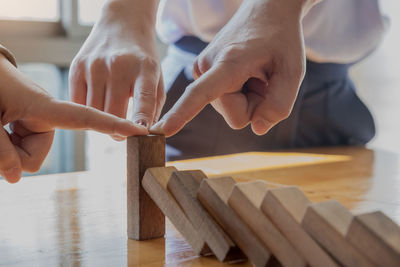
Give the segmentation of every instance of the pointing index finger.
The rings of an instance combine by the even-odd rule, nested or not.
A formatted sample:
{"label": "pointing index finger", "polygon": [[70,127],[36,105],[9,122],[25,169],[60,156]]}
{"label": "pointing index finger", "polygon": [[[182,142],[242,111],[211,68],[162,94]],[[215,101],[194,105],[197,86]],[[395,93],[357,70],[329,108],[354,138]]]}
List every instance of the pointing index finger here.
{"label": "pointing index finger", "polygon": [[104,133],[106,134],[127,136],[136,135],[144,135],[148,133],[147,129],[139,125],[137,125],[127,120],[119,118],[113,115],[105,113],[90,107],[64,101],[50,100],[47,109],[41,114],[43,119],[47,120],[51,127],[56,128],[85,130],[89,129]]}
{"label": "pointing index finger", "polygon": [[164,116],[161,120],[150,129],[152,133],[162,133],[168,136],[170,136],[176,133],[180,130],[201,111],[204,107],[225,93],[230,93],[235,86],[238,79],[239,78],[232,75],[231,69],[221,62],[210,69],[199,78],[186,88],[186,90],[175,104]]}

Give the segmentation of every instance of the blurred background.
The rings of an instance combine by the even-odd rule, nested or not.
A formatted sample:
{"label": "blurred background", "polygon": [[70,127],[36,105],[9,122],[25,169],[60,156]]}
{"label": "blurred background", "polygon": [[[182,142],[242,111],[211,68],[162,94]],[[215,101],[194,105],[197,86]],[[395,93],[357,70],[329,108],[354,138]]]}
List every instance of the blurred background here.
{"label": "blurred background", "polygon": [[[68,100],[68,68],[71,61],[88,35],[93,24],[98,17],[105,0],[0,0],[0,43],[9,48],[16,56],[20,70],[59,99]],[[352,67],[351,74],[358,89],[357,93],[372,111],[376,121],[377,129],[377,135],[367,146],[371,147],[400,152],[400,125],[399,121],[400,111],[400,41],[400,2],[396,0],[381,0],[381,8],[383,13],[389,17],[391,22],[385,38],[378,49],[369,57]],[[80,132],[57,130],[56,135],[52,149],[38,174],[86,170],[100,170],[104,168],[125,168],[125,142],[115,142],[110,137],[91,132],[86,133]],[[165,53],[165,47],[159,42],[159,52],[161,59]]]}

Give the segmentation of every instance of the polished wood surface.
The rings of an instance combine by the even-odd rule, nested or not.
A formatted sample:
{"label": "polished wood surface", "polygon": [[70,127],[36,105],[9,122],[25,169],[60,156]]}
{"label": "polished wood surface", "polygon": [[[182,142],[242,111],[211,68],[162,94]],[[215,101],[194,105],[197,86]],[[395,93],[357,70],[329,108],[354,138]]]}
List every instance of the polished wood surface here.
{"label": "polished wood surface", "polygon": [[[126,229],[126,172],[118,166],[103,166],[96,171],[31,177],[23,179],[20,183],[12,185],[0,180],[0,266],[134,266],[138,265],[149,266],[170,265],[189,266],[224,266],[213,257],[199,257],[193,254],[190,248],[167,220],[166,237],[148,241],[127,240]],[[238,182],[259,179],[265,180],[271,188],[283,185],[298,185],[313,202],[331,199],[336,199],[356,213],[379,209],[400,224],[400,175],[399,154],[382,151],[374,151],[362,148],[321,148],[301,151],[297,153],[251,153],[168,163],[180,169],[193,169],[200,168],[210,176],[221,176],[232,175]]]}

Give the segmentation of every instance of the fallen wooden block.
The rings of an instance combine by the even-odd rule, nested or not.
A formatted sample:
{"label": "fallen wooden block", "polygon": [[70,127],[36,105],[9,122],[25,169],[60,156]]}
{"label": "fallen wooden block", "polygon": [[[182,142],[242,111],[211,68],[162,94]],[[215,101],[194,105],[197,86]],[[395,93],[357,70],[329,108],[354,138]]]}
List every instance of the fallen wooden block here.
{"label": "fallen wooden block", "polygon": [[198,170],[192,171],[182,171],[174,172],[168,182],[168,189],[180,205],[190,221],[204,239],[216,257],[221,261],[229,261],[241,259],[245,259],[239,248],[235,244],[212,217],[208,213],[201,204],[197,198],[197,193],[199,189],[201,181],[208,178],[202,171]]}
{"label": "fallen wooden block", "polygon": [[127,230],[128,238],[138,240],[143,240],[161,237],[165,235],[165,217],[157,206],[144,190],[141,185],[142,179],[147,168],[154,167],[161,167],[165,166],[165,137],[160,135],[148,135],[146,136],[136,136],[128,137],[127,142]]}
{"label": "fallen wooden block", "polygon": [[353,217],[353,215],[343,206],[337,200],[331,200],[309,205],[302,221],[302,225],[307,232],[322,246],[342,264],[345,266],[375,266],[353,246],[345,240],[345,236],[348,230]]}
{"label": "fallen wooden block", "polygon": [[181,234],[196,254],[207,255],[211,254],[210,250],[206,244],[204,239],[198,232],[188,219],[179,205],[167,190],[168,181],[174,171],[177,171],[175,167],[159,167],[157,168],[150,168],[146,171],[142,182],[142,186],[162,211],[169,219],[175,227]]}
{"label": "fallen wooden block", "polygon": [[261,205],[261,209],[288,240],[292,245],[302,256],[306,260],[310,266],[316,267],[323,266],[339,266],[310,236],[301,226],[301,222],[305,213],[307,206],[311,203],[301,190],[296,187],[284,187],[272,189],[267,191]]}
{"label": "fallen wooden block", "polygon": [[400,266],[400,227],[388,217],[380,211],[373,212],[355,216],[350,224],[346,237],[349,242],[366,256],[372,262],[378,266],[392,267],[396,267]]}
{"label": "fallen wooden block", "polygon": [[288,241],[277,229],[273,224],[261,210],[261,204],[268,189],[267,184],[263,181],[252,181],[254,182],[240,183],[236,184],[229,199],[229,204],[241,218],[253,231],[270,250],[283,266],[299,267],[307,265],[306,261],[302,258],[292,245]]}
{"label": "fallen wooden block", "polygon": [[201,183],[198,193],[198,198],[203,205],[218,222],[246,255],[255,266],[265,266],[274,259],[268,249],[238,216],[227,203],[231,192],[236,182],[230,177],[222,177],[224,178],[204,179]]}

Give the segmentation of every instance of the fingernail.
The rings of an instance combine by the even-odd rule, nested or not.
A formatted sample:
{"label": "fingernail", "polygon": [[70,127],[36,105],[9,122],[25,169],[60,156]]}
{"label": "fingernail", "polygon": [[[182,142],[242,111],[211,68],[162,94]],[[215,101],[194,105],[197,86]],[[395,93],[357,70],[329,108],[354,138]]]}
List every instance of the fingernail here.
{"label": "fingernail", "polygon": [[17,182],[19,180],[21,173],[20,169],[15,167],[16,168],[11,168],[3,172],[4,177],[10,182]]}
{"label": "fingernail", "polygon": [[268,131],[270,127],[270,123],[268,123],[264,120],[263,119],[259,119],[255,121],[252,126],[253,126],[253,129],[257,135],[258,133],[259,135],[264,134]]}
{"label": "fingernail", "polygon": [[150,132],[156,134],[163,134],[162,125],[163,127],[164,121],[165,120],[161,120],[159,121],[150,128]]}
{"label": "fingernail", "polygon": [[262,119],[260,119],[255,122],[255,126],[258,127],[262,128],[266,126],[266,122]]}
{"label": "fingernail", "polygon": [[16,168],[12,168],[4,171],[4,173],[8,178],[8,176],[12,177],[13,176],[17,176],[19,173],[19,169],[15,167]]}
{"label": "fingernail", "polygon": [[111,137],[116,141],[124,141],[125,139],[125,137],[124,136],[116,135],[112,135]]}
{"label": "fingernail", "polygon": [[146,120],[140,119],[136,121],[135,120],[135,124],[137,124],[143,126],[147,128],[148,126],[148,122]]}
{"label": "fingernail", "polygon": [[130,124],[136,128],[140,128],[148,130],[147,129],[147,128],[142,125],[136,123],[132,121],[129,121]]}

